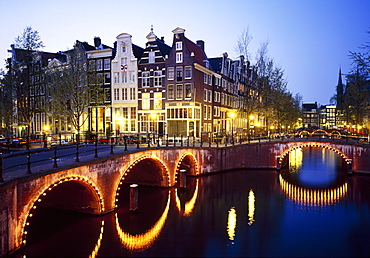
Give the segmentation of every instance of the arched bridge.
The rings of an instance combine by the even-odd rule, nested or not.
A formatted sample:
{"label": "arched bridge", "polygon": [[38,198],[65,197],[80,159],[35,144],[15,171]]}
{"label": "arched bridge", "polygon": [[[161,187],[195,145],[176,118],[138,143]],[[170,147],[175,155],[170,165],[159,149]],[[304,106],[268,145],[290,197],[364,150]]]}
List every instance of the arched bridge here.
{"label": "arched bridge", "polygon": [[129,151],[85,162],[76,163],[75,167],[53,169],[44,173],[39,173],[27,175],[0,184],[0,243],[0,255],[4,255],[19,248],[26,240],[28,220],[32,217],[33,210],[40,206],[48,206],[79,211],[98,215],[106,213],[115,209],[121,185],[125,183],[135,183],[165,187],[171,187],[177,183],[180,170],[185,169],[187,174],[195,176],[209,174],[214,172],[240,168],[261,169],[279,169],[289,152],[297,148],[304,147],[326,148],[339,154],[354,172],[365,172],[370,171],[370,145],[363,145],[341,141],[304,139],[292,140],[243,144],[223,147],[178,147],[148,148],[143,150]]}

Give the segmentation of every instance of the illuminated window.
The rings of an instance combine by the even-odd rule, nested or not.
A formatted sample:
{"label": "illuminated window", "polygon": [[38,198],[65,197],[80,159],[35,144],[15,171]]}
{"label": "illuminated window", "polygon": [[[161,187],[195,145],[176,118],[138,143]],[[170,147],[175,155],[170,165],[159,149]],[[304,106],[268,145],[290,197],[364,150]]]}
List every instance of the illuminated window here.
{"label": "illuminated window", "polygon": [[154,109],[162,109],[162,92],[155,92],[154,95]]}
{"label": "illuminated window", "polygon": [[142,93],[142,108],[143,110],[147,110],[150,109],[150,93]]}
{"label": "illuminated window", "polygon": [[190,99],[192,95],[190,94],[192,94],[191,91],[191,84],[185,84],[185,98],[189,99],[189,97]]}

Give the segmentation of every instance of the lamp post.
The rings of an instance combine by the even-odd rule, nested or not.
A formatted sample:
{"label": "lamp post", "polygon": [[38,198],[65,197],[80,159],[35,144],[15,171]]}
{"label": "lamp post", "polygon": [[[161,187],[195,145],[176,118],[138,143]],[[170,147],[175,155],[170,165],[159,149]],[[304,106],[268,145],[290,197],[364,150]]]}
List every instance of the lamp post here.
{"label": "lamp post", "polygon": [[155,122],[157,117],[157,114],[155,113],[151,113],[150,118],[153,124],[152,130],[153,136],[153,144],[155,144],[155,138],[156,130],[156,126]]}
{"label": "lamp post", "polygon": [[234,121],[235,115],[236,115],[234,111],[230,111],[232,112],[229,112],[229,116],[231,125],[231,143],[234,144],[234,137],[233,133]]}
{"label": "lamp post", "polygon": [[48,125],[45,125],[44,128],[45,133],[44,136],[44,148],[47,148],[47,141],[48,133],[49,129],[50,129]]}

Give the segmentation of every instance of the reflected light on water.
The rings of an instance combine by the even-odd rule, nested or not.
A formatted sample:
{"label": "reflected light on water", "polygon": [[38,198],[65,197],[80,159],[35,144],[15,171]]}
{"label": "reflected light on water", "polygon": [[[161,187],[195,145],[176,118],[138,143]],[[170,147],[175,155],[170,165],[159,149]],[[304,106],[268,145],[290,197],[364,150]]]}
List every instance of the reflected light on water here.
{"label": "reflected light on water", "polygon": [[92,252],[89,256],[89,258],[95,258],[97,255],[100,248],[102,239],[103,239],[104,225],[104,221],[102,221],[100,233],[97,243],[96,243],[94,248]]}
{"label": "reflected light on water", "polygon": [[290,173],[297,173],[300,169],[302,167],[303,159],[303,152],[302,148],[298,148],[296,149],[295,149],[289,153],[289,169]]}
{"label": "reflected light on water", "polygon": [[142,234],[132,235],[129,233],[123,231],[120,226],[118,219],[117,213],[115,214],[116,218],[116,227],[119,238],[123,246],[127,249],[131,251],[143,251],[150,247],[158,237],[163,228],[167,218],[170,205],[170,194],[168,197],[167,204],[161,216],[157,222],[146,232]]}
{"label": "reflected light on water", "polygon": [[227,231],[229,238],[232,242],[233,241],[235,237],[236,221],[237,223],[236,215],[237,217],[235,207],[232,207],[228,212],[228,216]]}
{"label": "reflected light on water", "polygon": [[252,225],[255,220],[254,221],[255,205],[255,196],[253,191],[252,188],[249,192],[248,201],[248,221],[249,219],[248,225]]}
{"label": "reflected light on water", "polygon": [[293,201],[293,203],[304,206],[315,207],[321,207],[334,204],[340,201],[340,199],[346,195],[348,190],[348,186],[347,182],[340,186],[335,188],[327,189],[314,189],[301,187],[291,184],[285,180],[279,174],[279,179],[280,185],[282,189],[285,193],[289,199]]}
{"label": "reflected light on water", "polygon": [[[198,195],[199,184],[199,180],[197,177],[196,182],[196,187],[193,194],[192,198],[187,202],[185,204],[185,208],[183,214],[183,215],[187,217],[190,216],[194,209]],[[177,189],[175,189],[176,202],[176,206],[179,211],[181,211],[181,202],[179,198],[177,193]]]}

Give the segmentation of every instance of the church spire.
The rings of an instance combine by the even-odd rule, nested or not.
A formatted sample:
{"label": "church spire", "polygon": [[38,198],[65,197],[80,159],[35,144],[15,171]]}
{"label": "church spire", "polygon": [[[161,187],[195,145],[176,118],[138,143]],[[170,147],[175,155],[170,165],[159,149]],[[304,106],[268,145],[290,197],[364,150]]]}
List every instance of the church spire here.
{"label": "church spire", "polygon": [[341,67],[339,70],[339,75],[337,89],[336,87],[337,95],[337,109],[339,110],[343,110],[344,106],[343,102],[344,94],[344,86],[342,82],[342,78]]}

